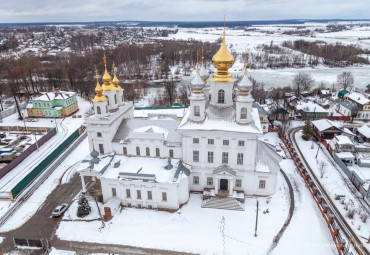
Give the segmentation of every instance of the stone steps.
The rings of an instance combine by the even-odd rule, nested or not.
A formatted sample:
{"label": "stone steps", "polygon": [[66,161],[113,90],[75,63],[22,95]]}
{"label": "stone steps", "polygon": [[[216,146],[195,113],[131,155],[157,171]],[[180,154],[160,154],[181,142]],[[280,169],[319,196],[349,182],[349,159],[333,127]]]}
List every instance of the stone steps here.
{"label": "stone steps", "polygon": [[210,199],[202,202],[202,208],[225,209],[223,210],[233,210],[244,211],[244,206],[234,198],[220,198],[214,197]]}

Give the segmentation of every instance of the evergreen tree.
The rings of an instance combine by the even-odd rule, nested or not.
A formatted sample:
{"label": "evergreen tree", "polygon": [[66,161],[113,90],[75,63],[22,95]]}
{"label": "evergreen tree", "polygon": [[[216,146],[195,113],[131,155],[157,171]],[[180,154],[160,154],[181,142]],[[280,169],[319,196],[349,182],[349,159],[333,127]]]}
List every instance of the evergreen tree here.
{"label": "evergreen tree", "polygon": [[313,133],[313,129],[311,123],[312,122],[308,119],[305,124],[303,128],[303,133],[302,138],[307,141],[310,139]]}
{"label": "evergreen tree", "polygon": [[81,195],[79,199],[78,204],[77,216],[80,217],[84,217],[90,214],[91,210],[91,206],[90,206],[88,201],[84,195]]}

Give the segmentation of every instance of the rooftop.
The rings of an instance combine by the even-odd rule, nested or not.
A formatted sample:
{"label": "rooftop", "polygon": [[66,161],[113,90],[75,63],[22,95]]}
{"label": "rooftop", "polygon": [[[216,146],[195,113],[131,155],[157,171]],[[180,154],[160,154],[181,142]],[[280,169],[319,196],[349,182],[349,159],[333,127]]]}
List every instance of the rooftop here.
{"label": "rooftop", "polygon": [[70,92],[60,91],[58,92],[46,92],[42,94],[42,95],[38,97],[33,99],[32,101],[45,101],[62,100],[67,99],[73,96],[75,96],[75,94],[74,92]]}

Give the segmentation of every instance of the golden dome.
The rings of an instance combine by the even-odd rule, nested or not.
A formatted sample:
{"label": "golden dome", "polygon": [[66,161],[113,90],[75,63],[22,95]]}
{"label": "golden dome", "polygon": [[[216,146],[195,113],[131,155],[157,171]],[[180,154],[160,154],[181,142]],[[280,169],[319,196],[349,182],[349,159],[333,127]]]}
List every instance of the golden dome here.
{"label": "golden dome", "polygon": [[100,102],[107,101],[106,97],[103,95],[102,94],[103,89],[99,83],[98,78],[97,72],[98,72],[96,68],[95,70],[97,82],[96,89],[95,87],[95,92],[97,93],[93,100],[95,102]]}
{"label": "golden dome", "polygon": [[103,79],[104,83],[102,87],[103,89],[103,91],[107,91],[114,90],[115,88],[111,82],[111,77],[107,71],[106,61],[106,57],[105,54],[103,58],[105,67],[105,72],[103,76]]}
{"label": "golden dome", "polygon": [[113,61],[113,66],[114,74],[113,83],[117,91],[117,92],[122,91],[124,90],[119,86],[119,80],[116,75],[115,63]]}
{"label": "golden dome", "polygon": [[225,29],[224,27],[223,35],[223,39],[222,44],[220,48],[217,53],[213,56],[212,61],[215,68],[217,68],[217,72],[214,75],[212,80],[216,82],[231,82],[234,80],[233,79],[230,73],[228,73],[228,69],[232,67],[234,62],[234,58],[230,52],[228,50],[226,46],[225,39]]}

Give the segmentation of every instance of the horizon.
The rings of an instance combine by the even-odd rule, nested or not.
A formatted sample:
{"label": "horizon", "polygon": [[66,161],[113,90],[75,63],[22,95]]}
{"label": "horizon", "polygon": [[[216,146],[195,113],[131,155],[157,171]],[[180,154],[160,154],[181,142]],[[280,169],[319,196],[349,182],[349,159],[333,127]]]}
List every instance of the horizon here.
{"label": "horizon", "polygon": [[370,2],[366,0],[355,0],[350,2],[343,0],[313,0],[309,2],[304,0],[289,1],[283,0],[229,0],[225,1],[215,0],[202,0],[194,1],[180,0],[175,2],[170,0],[160,0],[155,2],[147,0],[127,0],[123,1],[107,0],[81,0],[76,3],[76,1],[68,0],[63,1],[51,0],[29,1],[31,0],[20,0],[16,2],[7,1],[2,3],[2,7],[0,11],[0,23],[37,23],[54,22],[58,23],[71,22],[95,22],[125,20],[131,20],[159,22],[159,21],[174,22],[179,22],[200,21],[205,22],[223,20],[223,16],[226,15],[226,20],[240,21],[251,20],[280,20],[305,19],[370,19],[370,15],[366,10],[370,9]]}

